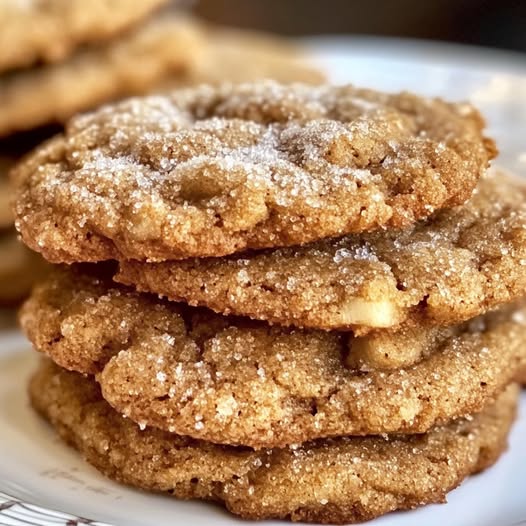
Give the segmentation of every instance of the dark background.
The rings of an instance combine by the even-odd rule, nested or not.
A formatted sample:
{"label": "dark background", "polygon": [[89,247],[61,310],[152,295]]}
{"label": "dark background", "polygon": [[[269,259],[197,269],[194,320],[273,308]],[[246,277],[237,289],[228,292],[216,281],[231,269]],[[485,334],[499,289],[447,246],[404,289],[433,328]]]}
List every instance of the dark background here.
{"label": "dark background", "polygon": [[361,34],[435,39],[526,51],[526,0],[378,0],[199,0],[194,8],[203,18],[229,25],[271,31],[286,35],[302,35],[326,33]]}

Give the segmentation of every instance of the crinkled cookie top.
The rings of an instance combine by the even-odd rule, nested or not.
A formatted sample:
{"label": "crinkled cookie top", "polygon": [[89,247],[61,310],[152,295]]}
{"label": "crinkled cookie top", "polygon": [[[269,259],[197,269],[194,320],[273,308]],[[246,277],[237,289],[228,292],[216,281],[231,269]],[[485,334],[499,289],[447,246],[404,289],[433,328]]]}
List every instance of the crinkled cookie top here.
{"label": "crinkled cookie top", "polygon": [[478,112],[467,104],[449,104],[437,99],[424,99],[408,93],[392,95],[351,87],[284,85],[270,82],[237,85],[207,86],[173,92],[169,95],[132,99],[71,120],[64,134],[47,143],[18,167],[17,225],[26,243],[54,262],[96,261],[110,259],[166,260],[196,256],[221,256],[245,249],[293,245],[344,234],[406,226],[436,210],[465,202],[496,151],[493,142],[482,135],[483,121]]}

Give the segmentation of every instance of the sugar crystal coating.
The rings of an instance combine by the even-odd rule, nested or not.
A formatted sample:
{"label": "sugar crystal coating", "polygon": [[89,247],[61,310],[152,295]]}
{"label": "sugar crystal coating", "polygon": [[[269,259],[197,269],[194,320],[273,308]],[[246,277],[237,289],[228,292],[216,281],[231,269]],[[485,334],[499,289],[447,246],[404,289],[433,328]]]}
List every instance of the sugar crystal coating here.
{"label": "sugar crystal coating", "polygon": [[166,95],[131,99],[73,119],[62,134],[39,149],[14,172],[18,185],[16,208],[17,226],[27,244],[53,262],[81,262],[123,258],[161,260],[194,256],[220,256],[245,249],[292,245],[353,232],[408,225],[440,208],[457,205],[467,200],[495,151],[493,143],[482,135],[483,120],[474,108],[416,97],[407,93],[392,95],[349,87],[282,85],[272,81],[249,84],[199,87]]}
{"label": "sugar crystal coating", "polygon": [[471,200],[465,205],[438,212],[430,218],[403,230],[392,230],[349,236],[298,247],[247,253],[228,258],[193,259],[158,263],[123,261],[116,279],[139,289],[196,305],[204,305],[220,313],[242,315],[279,324],[328,329],[352,330],[357,334],[365,334],[371,330],[423,323],[445,325],[461,322],[523,296],[526,289],[526,185],[521,179],[493,171],[482,179]]}
{"label": "sugar crystal coating", "polygon": [[[404,333],[406,348],[421,355],[410,364],[398,370],[381,370],[363,349],[374,336],[353,339],[349,333],[307,331],[269,326],[265,323],[225,317],[203,310],[170,303],[114,285],[106,278],[73,269],[64,269],[38,286],[21,311],[21,325],[36,349],[46,354],[63,367],[83,373],[95,374],[106,400],[133,421],[212,442],[263,447],[290,445],[312,439],[351,434],[402,433],[424,432],[437,423],[480,410],[511,382],[520,368],[526,363],[526,333],[524,323],[515,320],[524,313],[524,307],[513,306],[460,327],[434,330],[428,335],[425,327]],[[379,354],[396,351],[395,344],[372,341],[371,346]],[[358,360],[353,357],[355,345],[360,345]]]}
{"label": "sugar crystal coating", "polygon": [[428,503],[444,501],[446,493],[455,487],[468,475],[479,471],[494,463],[506,447],[507,436],[515,415],[518,393],[515,386],[504,393],[495,404],[479,415],[434,429],[427,434],[403,437],[342,438],[308,443],[290,448],[255,451],[245,448],[219,446],[148,428],[143,430],[110,408],[102,398],[94,380],[62,370],[49,362],[41,365],[31,382],[30,391],[33,406],[50,421],[64,440],[79,450],[88,462],[112,479],[148,490],[167,492],[179,498],[194,498],[221,501],[233,513],[248,519],[287,518],[297,521],[332,523],[360,522],[399,509],[408,509]]}

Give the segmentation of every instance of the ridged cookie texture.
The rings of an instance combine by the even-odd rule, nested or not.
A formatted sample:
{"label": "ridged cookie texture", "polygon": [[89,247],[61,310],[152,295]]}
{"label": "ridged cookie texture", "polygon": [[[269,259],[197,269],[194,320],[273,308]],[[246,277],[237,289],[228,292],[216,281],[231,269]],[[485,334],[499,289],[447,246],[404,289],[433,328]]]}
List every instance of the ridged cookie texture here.
{"label": "ridged cookie texture", "polygon": [[81,45],[99,43],[120,33],[143,19],[157,8],[167,3],[167,0],[143,0],[139,1],[117,0],[50,0],[43,1],[26,0],[3,0],[0,5],[0,72],[12,69],[30,66],[36,63],[48,63],[64,60]]}
{"label": "ridged cookie texture", "polygon": [[506,447],[508,433],[515,416],[518,392],[516,386],[511,387],[491,406],[478,415],[433,429],[427,434],[402,437],[341,438],[304,444],[289,448],[254,451],[247,448],[219,446],[148,428],[142,429],[113,410],[101,397],[96,383],[89,378],[63,370],[48,361],[40,366],[30,385],[32,403],[51,423],[63,439],[81,452],[85,459],[110,478],[139,488],[168,493],[178,498],[215,500],[223,503],[232,513],[248,519],[287,518],[297,521],[332,523],[360,522],[398,509],[414,508],[429,503],[444,502],[446,493],[461,483],[464,478],[493,464]]}
{"label": "ridged cookie texture", "polygon": [[17,226],[27,244],[53,262],[83,262],[122,258],[160,260],[198,256],[221,256],[245,249],[293,245],[348,233],[405,226],[442,208],[466,202],[495,152],[494,143],[482,135],[483,120],[473,107],[427,99],[406,93],[391,95],[351,87],[284,85],[269,81],[238,85],[202,86],[161,96],[131,99],[73,119],[66,127],[66,132],[44,145],[14,171],[18,186],[16,210]]}
{"label": "ridged cookie texture", "polygon": [[419,324],[446,325],[462,322],[523,296],[526,289],[526,184],[520,178],[493,171],[482,178],[472,198],[464,205],[438,212],[428,219],[402,230],[388,230],[324,241],[300,247],[246,253],[226,258],[212,258],[150,263],[123,261],[116,280],[174,300],[207,307],[220,313],[242,315],[278,324],[335,330],[352,330],[357,334],[365,334],[376,329],[396,329],[402,326]]}
{"label": "ridged cookie texture", "polygon": [[[368,342],[368,337],[355,339],[347,333],[286,329],[244,319],[224,317],[205,310],[164,302],[113,284],[107,278],[68,268],[55,274],[35,289],[20,313],[21,324],[34,347],[67,369],[95,375],[105,399],[118,411],[138,423],[217,443],[251,446],[256,448],[282,446],[330,436],[387,433],[417,433],[426,431],[434,425],[480,410],[494,399],[515,377],[520,367],[526,364],[526,311],[519,304],[486,316],[464,326],[438,330],[429,335],[422,329],[405,334],[405,347],[411,350],[414,363],[401,369],[381,370],[367,354],[368,343],[381,356],[383,347],[391,352],[394,348],[382,342]],[[360,368],[356,368],[355,350],[361,359]]]}

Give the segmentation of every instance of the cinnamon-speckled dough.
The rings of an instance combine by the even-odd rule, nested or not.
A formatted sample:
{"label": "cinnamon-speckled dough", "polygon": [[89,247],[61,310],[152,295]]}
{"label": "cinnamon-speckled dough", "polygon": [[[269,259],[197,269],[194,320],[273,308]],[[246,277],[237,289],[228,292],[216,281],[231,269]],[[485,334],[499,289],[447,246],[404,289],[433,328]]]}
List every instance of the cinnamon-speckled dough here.
{"label": "cinnamon-speckled dough", "polygon": [[[310,439],[355,434],[424,432],[437,423],[480,410],[514,379],[519,367],[526,364],[526,309],[517,307],[487,316],[461,328],[454,328],[437,333],[415,364],[399,370],[383,371],[368,367],[357,370],[348,362],[356,342],[347,334],[287,329],[241,319],[226,318],[207,311],[161,301],[120,287],[101,277],[65,268],[37,287],[20,312],[21,325],[36,349],[47,354],[61,366],[80,372],[96,374],[106,400],[115,408],[137,422],[213,442],[258,447],[272,447],[303,442]],[[407,345],[416,352],[423,347],[418,331],[407,338]]]}
{"label": "cinnamon-speckled dough", "polygon": [[0,5],[0,72],[14,68],[31,65],[37,62],[54,62],[62,60],[68,56],[80,45],[102,41],[119,33],[141,20],[155,9],[168,2],[165,0],[142,0],[138,1],[120,0],[1,0]]}
{"label": "cinnamon-speckled dough", "polygon": [[483,121],[477,111],[468,105],[425,99],[406,93],[391,95],[348,87],[283,85],[271,81],[237,85],[203,86],[166,95],[131,99],[70,121],[65,132],[37,151],[14,171],[18,181],[17,226],[27,244],[53,262],[81,262],[125,258],[159,260],[192,256],[225,255],[242,249],[292,245],[344,233],[407,225],[439,208],[464,203],[495,152],[493,142],[482,136]]}
{"label": "cinnamon-speckled dough", "polygon": [[473,197],[466,205],[443,211],[402,231],[391,230],[324,241],[302,247],[243,254],[228,258],[193,259],[160,263],[122,262],[117,280],[177,301],[206,306],[220,313],[242,315],[279,324],[328,329],[353,330],[358,335],[380,328],[395,328],[403,324],[426,323],[440,325],[459,323],[523,296],[526,290],[526,184],[518,178],[495,172],[482,179]]}
{"label": "cinnamon-speckled dough", "polygon": [[362,521],[399,509],[413,508],[427,503],[444,502],[446,494],[470,474],[480,471],[495,462],[506,446],[507,436],[516,412],[517,389],[514,385],[503,394],[496,404],[477,416],[435,429],[424,435],[393,437],[342,438],[305,444],[291,448],[255,451],[245,448],[218,446],[147,428],[143,430],[114,411],[101,397],[95,382],[46,362],[41,365],[30,385],[32,403],[52,424],[64,440],[79,450],[88,462],[112,479],[148,490],[166,492],[183,499],[196,498],[223,502],[231,512],[248,519],[281,518],[310,522],[343,523]]}
{"label": "cinnamon-speckled dough", "polygon": [[90,109],[100,104],[130,95],[145,93],[151,91],[172,76],[185,73],[194,61],[199,59],[202,38],[200,30],[179,14],[164,14],[101,46],[88,47],[80,50],[66,61],[23,71],[17,71],[0,80],[0,137],[16,131],[27,130],[52,123],[63,122],[76,113]]}

